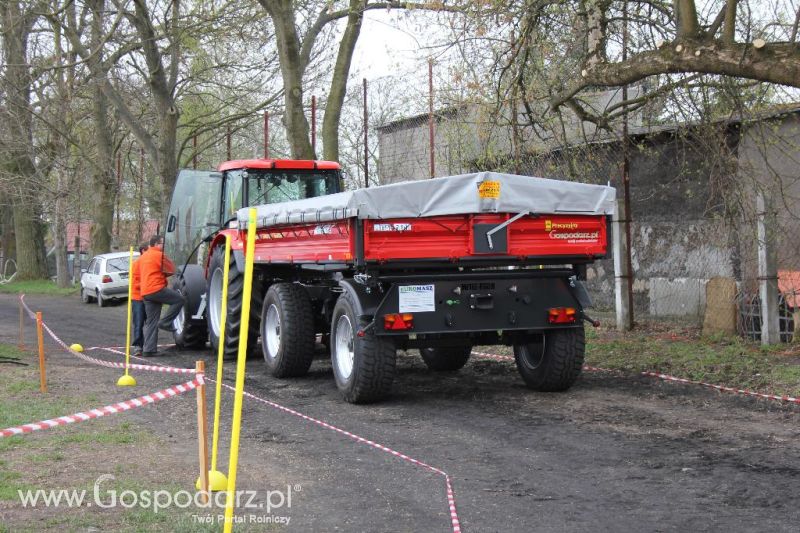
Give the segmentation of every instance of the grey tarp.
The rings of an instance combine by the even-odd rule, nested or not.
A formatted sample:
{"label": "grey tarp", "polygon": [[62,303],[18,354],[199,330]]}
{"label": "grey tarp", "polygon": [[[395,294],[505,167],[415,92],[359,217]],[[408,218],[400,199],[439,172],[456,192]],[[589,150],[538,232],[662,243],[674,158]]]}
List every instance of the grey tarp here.
{"label": "grey tarp", "polygon": [[[616,194],[613,187],[490,172],[477,173],[392,184],[295,201],[257,206],[257,227],[265,227],[284,224],[325,222],[355,217],[363,219],[386,219],[480,213],[513,213],[611,215],[614,209]],[[246,227],[248,212],[247,208],[237,211],[241,227]],[[488,186],[494,193],[478,194],[483,182],[496,182]],[[496,185],[499,181],[499,193]]]}

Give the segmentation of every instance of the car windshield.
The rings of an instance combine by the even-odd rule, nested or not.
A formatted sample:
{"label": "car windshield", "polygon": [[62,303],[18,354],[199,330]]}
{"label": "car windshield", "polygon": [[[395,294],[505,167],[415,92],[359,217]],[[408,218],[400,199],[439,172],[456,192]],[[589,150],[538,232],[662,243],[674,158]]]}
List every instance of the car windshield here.
{"label": "car windshield", "polygon": [[128,271],[129,261],[129,257],[118,257],[106,261],[106,272],[124,272]]}
{"label": "car windshield", "polygon": [[284,202],[322,196],[336,191],[336,182],[339,178],[339,171],[308,171],[296,170],[259,172],[255,170],[247,170],[248,199],[251,206]]}

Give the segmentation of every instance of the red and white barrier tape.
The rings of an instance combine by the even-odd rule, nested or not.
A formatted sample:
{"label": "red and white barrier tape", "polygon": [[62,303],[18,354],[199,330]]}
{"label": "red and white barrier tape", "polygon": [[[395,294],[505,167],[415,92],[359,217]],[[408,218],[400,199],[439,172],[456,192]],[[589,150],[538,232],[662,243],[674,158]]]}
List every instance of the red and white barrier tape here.
{"label": "red and white barrier tape", "polygon": [[[357,435],[316,418],[309,416],[274,402],[244,391],[244,396],[271,407],[345,436],[357,442],[390,454],[405,461],[440,475],[444,477],[448,507],[453,533],[461,533],[461,528],[455,501],[455,495],[450,476],[445,471],[371,440]],[[231,391],[235,391],[234,387],[221,382],[221,386]],[[215,380],[206,377],[207,382],[218,384]],[[101,348],[108,351],[120,353],[111,348]],[[132,356],[138,359],[140,357]]]}
{"label": "red and white barrier tape", "polygon": [[788,395],[782,396],[762,393],[745,389],[740,389],[698,381],[686,379],[664,374],[652,372],[642,372],[641,374],[646,376],[658,378],[663,380],[687,384],[693,384],[715,389],[721,391],[773,400],[800,404],[800,398],[796,398]]}
{"label": "red and white barrier tape", "polygon": [[[740,389],[699,381],[682,378],[661,373],[646,371],[642,371],[641,375],[678,383],[698,385],[721,391],[779,401],[800,404],[800,398],[784,395],[784,396],[762,393],[745,389]],[[514,361],[514,357],[495,354],[491,354],[483,352],[473,351],[472,353],[482,358],[490,359],[500,361]],[[614,370],[585,365],[583,369],[588,371],[597,372],[619,372]]]}
{"label": "red and white barrier tape", "polygon": [[194,380],[136,398],[84,412],[20,426],[7,428],[0,431],[0,438],[30,433],[36,431],[101,417],[107,415],[114,414],[160,401],[194,389],[204,383],[204,374],[197,374]]}
{"label": "red and white barrier tape", "polygon": [[[511,356],[497,354],[493,354],[484,352],[476,351],[472,351],[472,354],[484,359],[489,359],[502,362],[515,362],[515,358]],[[584,365],[583,368],[584,370],[596,372],[614,372],[614,370]]]}
{"label": "red and white barrier tape", "polygon": [[[123,369],[127,366],[123,363],[112,362],[94,358],[83,353],[75,351],[57,336],[43,320],[42,327],[55,342],[71,354],[79,358],[91,363],[110,368],[116,368]],[[128,369],[151,371],[165,373],[188,374],[196,373],[194,368],[181,368],[169,367],[161,365],[158,366],[152,365],[129,364]],[[37,317],[27,306],[24,301],[24,295],[20,295],[20,302],[34,321]]]}

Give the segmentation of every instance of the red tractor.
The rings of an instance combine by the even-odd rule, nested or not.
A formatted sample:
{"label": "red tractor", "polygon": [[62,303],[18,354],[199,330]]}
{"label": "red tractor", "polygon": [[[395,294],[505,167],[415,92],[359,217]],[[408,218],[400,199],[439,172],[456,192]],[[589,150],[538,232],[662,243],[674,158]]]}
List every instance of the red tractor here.
{"label": "red tractor", "polygon": [[[225,234],[232,240],[224,353],[231,358],[237,353],[240,327],[249,327],[248,353],[262,352],[269,374],[279,378],[303,376],[310,368],[318,334],[330,349],[334,378],[345,400],[358,403],[378,400],[388,395],[394,378],[396,350],[417,348],[432,371],[456,371],[465,365],[475,345],[513,345],[518,370],[528,387],[541,391],[566,391],[580,375],[584,354],[584,322],[590,301],[581,281],[587,264],[606,255],[609,223],[615,200],[614,188],[495,173],[480,173],[343,191],[340,166],[332,161],[262,160],[226,161],[217,172],[182,171],[178,177],[166,225],[166,252],[184,267],[173,283],[187,297],[187,305],[175,322],[175,341],[183,347],[219,346]],[[247,215],[249,206],[258,208],[250,324],[241,324]]]}

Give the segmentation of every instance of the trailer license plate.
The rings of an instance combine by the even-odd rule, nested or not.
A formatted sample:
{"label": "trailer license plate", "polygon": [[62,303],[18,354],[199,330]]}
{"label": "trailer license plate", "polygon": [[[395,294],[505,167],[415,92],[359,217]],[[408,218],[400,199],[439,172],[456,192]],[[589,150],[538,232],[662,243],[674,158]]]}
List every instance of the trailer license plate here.
{"label": "trailer license plate", "polygon": [[426,285],[405,285],[399,286],[399,313],[431,312],[435,311],[435,291],[433,283]]}

